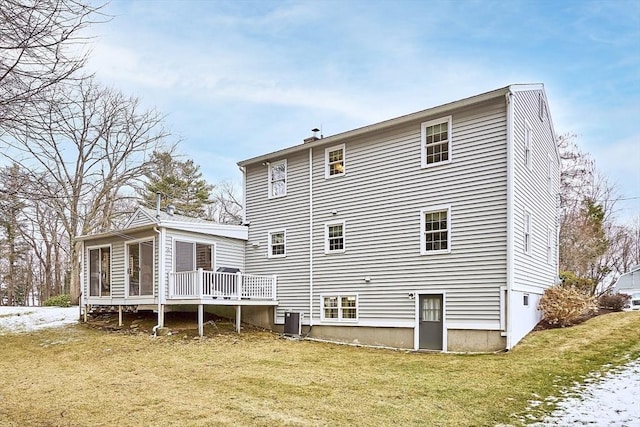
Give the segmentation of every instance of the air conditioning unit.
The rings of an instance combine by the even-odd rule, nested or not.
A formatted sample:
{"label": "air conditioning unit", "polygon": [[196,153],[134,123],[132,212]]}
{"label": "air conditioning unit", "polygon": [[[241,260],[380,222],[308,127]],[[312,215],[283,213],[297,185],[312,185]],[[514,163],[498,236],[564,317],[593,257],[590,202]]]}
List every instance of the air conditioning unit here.
{"label": "air conditioning unit", "polygon": [[298,312],[285,312],[284,334],[285,336],[298,337],[301,335],[301,323],[303,314]]}

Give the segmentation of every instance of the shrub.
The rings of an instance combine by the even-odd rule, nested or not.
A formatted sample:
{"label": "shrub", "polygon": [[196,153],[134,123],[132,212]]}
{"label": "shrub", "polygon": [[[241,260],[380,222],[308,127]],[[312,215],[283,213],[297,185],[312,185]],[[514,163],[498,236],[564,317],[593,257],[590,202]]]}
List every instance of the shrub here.
{"label": "shrub", "polygon": [[597,311],[597,306],[595,298],[571,286],[556,285],[546,289],[540,300],[538,307],[542,312],[542,319],[551,325],[556,325],[562,327],[572,325],[593,312]]}
{"label": "shrub", "polygon": [[596,287],[593,280],[587,278],[576,276],[573,272],[567,271],[562,271],[559,275],[563,287],[572,287],[577,289],[588,295],[593,295]]}
{"label": "shrub", "polygon": [[44,302],[44,306],[70,307],[71,305],[71,299],[70,295],[66,294],[62,294],[55,296],[51,297]]}
{"label": "shrub", "polygon": [[614,293],[607,293],[602,295],[598,299],[598,306],[601,308],[610,309],[616,311],[622,311],[631,299],[631,295],[620,293],[612,294]]}

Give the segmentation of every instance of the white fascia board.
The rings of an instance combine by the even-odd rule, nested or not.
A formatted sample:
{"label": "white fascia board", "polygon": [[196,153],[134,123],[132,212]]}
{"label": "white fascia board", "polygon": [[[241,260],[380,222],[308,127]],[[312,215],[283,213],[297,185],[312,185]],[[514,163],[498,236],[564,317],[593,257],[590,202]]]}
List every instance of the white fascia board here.
{"label": "white fascia board", "polygon": [[95,234],[90,234],[77,236],[73,239],[76,241],[83,241],[104,238],[116,236],[120,236],[142,231],[151,230],[157,225],[155,224],[147,224],[142,226],[131,228],[124,228],[101,233]]}
{"label": "white fascia board", "polygon": [[456,109],[476,104],[499,97],[503,96],[510,90],[509,86],[502,88],[445,104],[398,117],[338,134],[328,137],[319,139],[310,143],[305,143],[249,159],[238,162],[238,166],[243,167],[251,164],[258,163],[271,159],[287,157],[293,153],[309,148],[313,148],[326,145],[336,145],[350,139],[361,135],[378,131],[391,127],[414,121],[424,120],[438,115],[446,115],[445,113]]}
{"label": "white fascia board", "polygon": [[217,224],[190,223],[177,221],[161,221],[158,225],[169,229],[192,232],[211,235],[215,236],[231,238],[248,241],[248,228],[244,226]]}

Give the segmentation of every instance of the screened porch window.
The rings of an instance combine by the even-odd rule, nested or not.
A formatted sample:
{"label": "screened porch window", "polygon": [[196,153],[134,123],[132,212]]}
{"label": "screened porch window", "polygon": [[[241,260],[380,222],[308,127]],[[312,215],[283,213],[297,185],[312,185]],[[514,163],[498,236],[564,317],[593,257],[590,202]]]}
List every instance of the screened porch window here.
{"label": "screened porch window", "polygon": [[176,241],[175,244],[175,272],[193,271],[200,269],[211,271],[213,270],[214,264],[215,246],[211,244],[198,243],[194,242]]}
{"label": "screened porch window", "polygon": [[102,247],[89,250],[89,296],[110,296],[110,288],[111,264],[110,247]]}

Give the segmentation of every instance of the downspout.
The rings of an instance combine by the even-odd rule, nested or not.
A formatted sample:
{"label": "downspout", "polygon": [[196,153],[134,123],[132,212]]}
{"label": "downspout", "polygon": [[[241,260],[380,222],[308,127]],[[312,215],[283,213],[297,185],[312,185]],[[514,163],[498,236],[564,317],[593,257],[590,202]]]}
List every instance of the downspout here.
{"label": "downspout", "polygon": [[[242,220],[241,225],[247,226],[246,207],[246,167],[239,166],[239,170],[241,171],[242,175]],[[244,244],[243,253],[242,251],[243,258],[242,271],[246,274],[246,252],[248,243],[248,239]]]}
{"label": "downspout", "polygon": [[309,301],[309,326],[313,327],[313,310],[312,312],[313,304],[313,149],[311,146],[309,149],[309,288],[310,292]]}
{"label": "downspout", "polygon": [[246,171],[246,167],[240,166],[239,167],[240,172],[241,170],[242,176],[242,224],[244,225],[246,222]]}
{"label": "downspout", "polygon": [[[158,228],[154,226],[154,230],[158,235],[158,308],[158,322],[157,327],[162,329],[164,326],[164,305],[166,304],[165,283],[166,276],[165,267],[165,246],[166,232],[164,227]],[[154,336],[157,329],[157,328],[154,328]]]}
{"label": "downspout", "polygon": [[504,302],[506,306],[504,323],[506,323],[506,349],[510,350],[512,346],[512,305],[510,300],[513,286],[514,268],[514,163],[514,118],[513,93],[510,88],[506,95],[507,113],[507,141],[506,139],[507,149],[507,240],[506,293]]}

